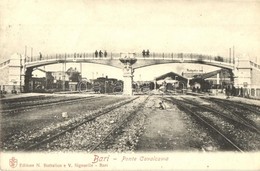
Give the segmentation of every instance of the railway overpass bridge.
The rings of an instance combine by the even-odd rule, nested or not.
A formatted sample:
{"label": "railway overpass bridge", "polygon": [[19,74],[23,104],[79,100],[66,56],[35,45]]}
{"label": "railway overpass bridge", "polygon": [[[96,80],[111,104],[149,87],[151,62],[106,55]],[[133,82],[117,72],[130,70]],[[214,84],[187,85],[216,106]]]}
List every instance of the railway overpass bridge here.
{"label": "railway overpass bridge", "polygon": [[[40,55],[36,56],[28,57],[21,56],[20,64],[22,69],[21,70],[21,86],[24,86],[24,92],[28,91],[29,85],[29,81],[32,76],[33,70],[38,67],[43,66],[60,63],[64,65],[67,63],[91,63],[105,65],[114,67],[122,69],[122,73],[124,78],[124,94],[128,95],[132,95],[132,84],[134,73],[136,69],[149,66],[162,64],[177,63],[188,63],[201,64],[213,66],[227,69],[234,73],[236,79],[237,81],[241,77],[238,71],[239,70],[238,66],[241,66],[241,68],[245,68],[244,66],[237,64],[240,63],[233,59],[229,58],[229,59],[222,57],[188,53],[150,53],[149,55],[145,55],[141,53],[111,53],[104,56],[98,56],[94,53],[75,53],[71,54],[65,53],[64,54]],[[258,67],[259,71],[260,71],[260,66]]]}
{"label": "railway overpass bridge", "polygon": [[177,63],[196,63],[214,66],[222,68],[230,69],[234,69],[234,59],[228,59],[218,56],[213,56],[188,53],[190,54],[178,53],[153,53],[148,56],[144,56],[140,53],[112,53],[105,57],[104,56],[100,57],[95,57],[95,53],[76,53],[72,54],[64,54],[44,55],[40,56],[28,57],[24,60],[24,65],[26,69],[38,67],[52,64],[63,63],[92,63],[106,65],[123,69],[126,65],[119,60],[122,59],[130,58],[137,59],[135,63],[130,66],[134,69],[136,69],[148,66],[160,64]]}
{"label": "railway overpass bridge", "polygon": [[152,53],[148,55],[145,55],[141,53],[111,53],[104,56],[99,56],[94,53],[75,53],[73,54],[62,54],[46,55],[42,55],[31,57],[26,57],[24,60],[24,79],[25,91],[27,91],[29,86],[29,81],[32,75],[33,68],[52,64],[63,63],[61,64],[70,63],[91,63],[111,66],[122,69],[124,78],[124,94],[128,95],[132,95],[132,83],[134,74],[134,70],[140,68],[148,66],[155,65],[173,63],[195,63],[209,65],[228,69],[232,71],[234,68],[234,60],[228,59],[221,57],[217,56],[217,57],[205,55],[195,54],[173,53]]}

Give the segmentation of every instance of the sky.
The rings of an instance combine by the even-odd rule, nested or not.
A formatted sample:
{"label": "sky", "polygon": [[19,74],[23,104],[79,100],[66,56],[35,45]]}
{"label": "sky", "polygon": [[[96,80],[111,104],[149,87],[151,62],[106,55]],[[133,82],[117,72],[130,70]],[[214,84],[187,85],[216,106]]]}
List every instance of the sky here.
{"label": "sky", "polygon": [[[235,48],[235,56],[241,58],[248,58],[260,64],[260,21],[260,1],[240,0],[223,0],[217,1],[203,0],[199,1],[187,0],[178,1],[166,0],[144,0],[140,1],[136,0],[72,0],[1,0],[0,5],[0,61],[7,58],[14,53],[25,54],[25,46],[27,46],[27,52],[30,53],[33,48],[33,55],[43,54],[85,52],[93,52],[96,50],[106,50],[109,52],[136,52],[140,53],[143,49],[148,49],[152,52],[192,53],[196,53],[228,57],[229,53],[229,48]],[[86,76],[90,77],[89,73],[96,72],[95,69],[102,73],[102,69],[109,75],[114,75],[114,68],[85,64],[83,68],[88,68]],[[169,70],[176,70],[175,63],[168,66]],[[155,77],[144,70],[141,73],[150,77]],[[53,70],[59,66],[48,66]],[[165,68],[161,66],[158,70]],[[140,75],[137,70],[137,75]]]}

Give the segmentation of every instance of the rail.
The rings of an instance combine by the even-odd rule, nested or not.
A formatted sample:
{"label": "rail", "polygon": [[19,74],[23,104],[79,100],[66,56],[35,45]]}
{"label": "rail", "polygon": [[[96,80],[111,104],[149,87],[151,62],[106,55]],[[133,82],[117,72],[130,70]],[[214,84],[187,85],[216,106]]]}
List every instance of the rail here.
{"label": "rail", "polygon": [[[164,99],[167,101],[168,101],[172,102],[178,106],[184,111],[192,115],[193,116],[200,122],[208,128],[216,134],[214,135],[218,135],[218,140],[222,139],[221,140],[222,145],[226,144],[230,149],[241,152],[243,153],[244,151],[238,146],[234,140],[230,138],[230,135],[228,135],[225,133],[215,125],[210,122],[210,120],[196,112],[192,108],[188,107],[186,102],[179,100],[171,98],[170,100],[168,99]],[[194,104],[194,106],[198,106],[196,105]]]}

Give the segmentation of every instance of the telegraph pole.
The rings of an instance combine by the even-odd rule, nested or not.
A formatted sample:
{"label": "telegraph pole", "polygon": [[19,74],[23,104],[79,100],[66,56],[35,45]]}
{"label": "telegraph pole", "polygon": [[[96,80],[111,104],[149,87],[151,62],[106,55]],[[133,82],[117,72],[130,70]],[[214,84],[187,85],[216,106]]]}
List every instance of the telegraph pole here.
{"label": "telegraph pole", "polygon": [[233,64],[235,64],[235,49],[233,45]]}
{"label": "telegraph pole", "polygon": [[27,54],[27,46],[25,46],[25,60],[26,62]]}
{"label": "telegraph pole", "polygon": [[33,61],[33,48],[31,46],[31,61]]}
{"label": "telegraph pole", "polygon": [[231,64],[231,48],[229,48],[229,61]]}

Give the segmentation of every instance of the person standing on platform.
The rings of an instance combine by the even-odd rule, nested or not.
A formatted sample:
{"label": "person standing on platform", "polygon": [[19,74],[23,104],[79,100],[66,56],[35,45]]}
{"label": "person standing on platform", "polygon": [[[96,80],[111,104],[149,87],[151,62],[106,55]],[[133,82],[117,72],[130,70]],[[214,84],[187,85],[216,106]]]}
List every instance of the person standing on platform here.
{"label": "person standing on platform", "polygon": [[227,97],[226,98],[228,99],[230,95],[230,89],[229,85],[227,85],[226,90],[226,95]]}
{"label": "person standing on platform", "polygon": [[95,53],[95,57],[98,57],[98,51],[96,49]]}
{"label": "person standing on platform", "polygon": [[41,52],[39,52],[40,60],[42,60],[42,56]]}
{"label": "person standing on platform", "polygon": [[147,49],[146,54],[147,57],[149,57],[149,52],[150,54],[149,49]]}
{"label": "person standing on platform", "polygon": [[99,57],[102,57],[103,52],[100,50],[99,53]]}
{"label": "person standing on platform", "polygon": [[104,53],[104,57],[107,57],[107,53],[105,49]]}
{"label": "person standing on platform", "polygon": [[143,57],[145,57],[146,52],[145,51],[144,49],[142,52]]}

